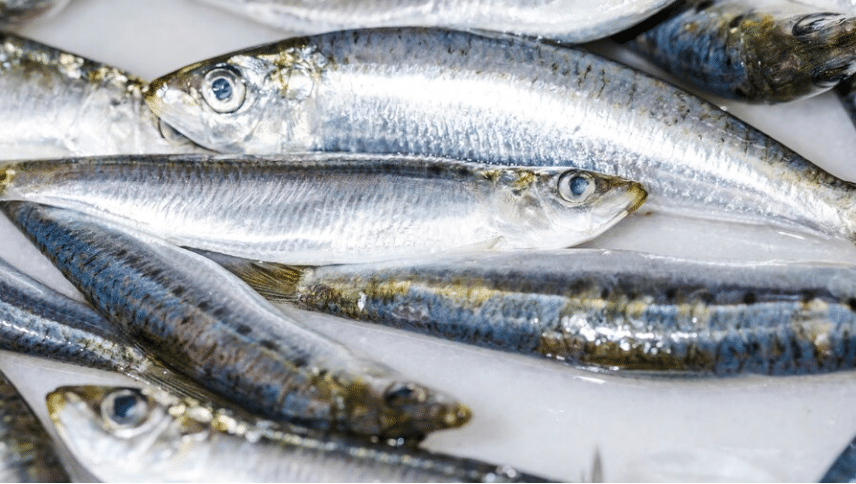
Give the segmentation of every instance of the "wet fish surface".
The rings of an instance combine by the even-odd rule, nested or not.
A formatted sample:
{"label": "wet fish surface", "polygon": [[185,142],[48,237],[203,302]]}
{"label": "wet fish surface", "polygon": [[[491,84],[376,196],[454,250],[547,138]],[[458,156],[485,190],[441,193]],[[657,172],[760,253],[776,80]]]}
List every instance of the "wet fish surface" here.
{"label": "wet fish surface", "polygon": [[269,418],[318,428],[386,438],[419,439],[431,431],[463,425],[471,416],[468,408],[438,392],[403,378],[391,369],[360,356],[289,319],[236,278],[207,259],[153,237],[105,225],[103,221],[73,211],[23,202],[7,202],[1,207],[9,217],[112,324],[155,355],[170,368],[253,413]]}
{"label": "wet fish surface", "polygon": [[852,482],[856,481],[856,438],[847,445],[847,446],[836,458],[818,482],[824,483],[845,482]]}
{"label": "wet fish surface", "polygon": [[118,157],[26,162],[0,166],[0,198],[20,199],[67,207],[158,235],[174,243],[251,258],[303,264],[337,263],[380,260],[466,249],[562,248],[586,241],[605,231],[643,202],[646,192],[635,182],[574,169],[559,168],[501,167],[439,159],[397,156],[313,153],[271,158],[199,155]]}
{"label": "wet fish surface", "polygon": [[0,159],[48,158],[57,156],[129,153],[172,153],[205,151],[159,121],[144,104],[142,91],[148,86],[146,82],[124,71],[9,33],[0,33],[0,116]]}
{"label": "wet fish surface", "polygon": [[778,103],[815,95],[830,89],[856,71],[856,17],[830,12],[789,0],[722,0],[716,1],[694,0],[683,2],[657,23],[625,44],[668,72],[708,93],[748,102]]}
{"label": "wet fish surface", "polygon": [[53,442],[27,403],[4,374],[0,373],[0,482],[72,482],[59,460],[53,447]]}
{"label": "wet fish surface", "polygon": [[411,448],[393,447],[341,436],[329,435],[321,437],[311,433],[275,429],[263,422],[244,422],[226,410],[149,388],[85,387],[61,387],[47,396],[48,411],[60,435],[80,462],[97,477],[105,481],[210,482],[531,482],[546,482],[543,478],[520,472],[513,468]]}
{"label": "wet fish surface", "polygon": [[649,195],[645,208],[660,213],[774,226],[784,230],[819,233],[854,239],[854,185],[834,177],[762,133],[708,103],[646,75],[582,51],[529,42],[518,38],[477,36],[464,33],[429,29],[380,29],[295,38],[197,63],[153,81],[147,100],[156,114],[197,143],[218,151],[267,153],[305,150],[429,154],[501,164],[569,166],[622,177],[642,183]]}
{"label": "wet fish surface", "polygon": [[47,16],[51,16],[66,6],[69,0],[0,0],[0,27],[8,27],[11,25],[20,25],[38,17]]}
{"label": "wet fish surface", "polygon": [[291,33],[311,34],[359,28],[393,27],[400,26],[445,27],[460,30],[483,30],[514,33],[575,43],[585,42],[606,37],[645,19],[675,0],[605,0],[598,2],[579,0],[526,1],[512,0],[466,1],[392,0],[371,3],[358,0],[202,0],[200,1]]}
{"label": "wet fish surface", "polygon": [[750,373],[783,375],[837,371],[856,367],[856,267],[827,264],[690,260],[628,251],[576,249],[572,250],[460,256],[426,261],[399,261],[385,264],[314,267],[285,266],[204,253],[236,274],[269,299],[291,302],[302,308],[408,330],[465,343],[559,360],[577,366],[621,370],[663,371],[723,375]]}

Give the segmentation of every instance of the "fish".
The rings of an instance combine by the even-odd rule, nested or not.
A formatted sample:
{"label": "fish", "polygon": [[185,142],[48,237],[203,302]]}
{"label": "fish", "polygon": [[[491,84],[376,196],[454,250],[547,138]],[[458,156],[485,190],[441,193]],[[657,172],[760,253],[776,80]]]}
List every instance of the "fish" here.
{"label": "fish", "polygon": [[199,251],[240,277],[266,298],[314,311],[420,333],[457,342],[551,359],[568,365],[598,371],[725,376],[750,373],[784,375],[832,372],[856,368],[856,267],[847,264],[738,261],[679,258],[631,251],[592,249],[573,249],[561,251],[528,251],[520,253],[482,254],[370,264],[303,267],[248,260]]}
{"label": "fish", "polygon": [[519,1],[512,0],[466,1],[397,0],[369,3],[357,0],[344,1],[266,0],[201,0],[202,2],[290,33],[315,34],[348,29],[404,26],[445,27],[458,30],[495,31],[546,38],[568,43],[582,43],[605,37],[643,21],[675,0],[606,0],[594,3],[583,0]]}
{"label": "fish", "polygon": [[824,474],[818,481],[822,483],[833,483],[852,482],[856,481],[856,439],[853,439],[842,451],[831,464]]}
{"label": "fish", "polygon": [[511,466],[491,464],[413,448],[393,447],[338,435],[319,435],[299,429],[279,430],[268,422],[244,421],[226,409],[150,388],[78,386],[59,388],[47,396],[48,412],[60,436],[80,463],[98,478],[106,482],[148,481],[157,482],[543,482],[547,479],[519,471]]}
{"label": "fish", "polygon": [[272,157],[195,155],[94,157],[13,163],[0,166],[0,198],[24,200],[73,209],[156,235],[176,244],[227,253],[236,256],[301,264],[324,264],[382,260],[434,253],[488,249],[559,248],[578,244],[599,235],[642,204],[647,193],[637,182],[585,171],[564,168],[504,167],[417,157],[348,154],[310,153]]}
{"label": "fish", "polygon": [[118,331],[99,313],[89,305],[70,298],[62,294],[21,272],[4,260],[0,258],[0,349],[18,354],[110,372],[118,372],[144,383],[165,387],[184,395],[217,400],[217,396],[169,369],[155,357],[139,348],[134,342]]}
{"label": "fish", "polygon": [[707,93],[751,103],[781,103],[812,96],[826,91],[856,72],[856,16],[823,11],[811,6],[787,0],[750,1],[746,0],[694,0],[684,2],[634,37],[626,45],[659,67]]}
{"label": "fish", "polygon": [[323,430],[411,442],[421,439],[431,431],[457,427],[467,422],[472,414],[469,408],[440,392],[408,380],[390,368],[359,355],[288,318],[235,277],[208,259],[149,235],[114,226],[76,211],[26,202],[4,202],[1,209],[111,324],[176,372],[254,414],[277,421],[292,422]]}
{"label": "fish", "polygon": [[71,482],[54,449],[52,440],[27,403],[4,374],[0,372],[0,482]]}
{"label": "fish", "polygon": [[757,130],[705,101],[642,73],[586,52],[508,37],[489,37],[435,29],[376,29],[294,38],[202,61],[152,81],[146,99],[155,114],[195,142],[216,151],[259,153],[299,151],[336,151],[433,155],[504,165],[567,166],[639,181],[648,193],[644,212],[772,227],[780,231],[825,239],[837,237],[852,241],[856,235],[853,184],[833,176]]}
{"label": "fish", "polygon": [[68,4],[69,0],[0,0],[0,27],[6,27],[24,24],[38,17],[48,17],[54,15]]}
{"label": "fish", "polygon": [[10,33],[0,33],[0,118],[0,159],[17,159],[128,153],[175,153],[208,151],[191,142],[154,116],[144,103],[143,93],[148,83],[125,71]]}

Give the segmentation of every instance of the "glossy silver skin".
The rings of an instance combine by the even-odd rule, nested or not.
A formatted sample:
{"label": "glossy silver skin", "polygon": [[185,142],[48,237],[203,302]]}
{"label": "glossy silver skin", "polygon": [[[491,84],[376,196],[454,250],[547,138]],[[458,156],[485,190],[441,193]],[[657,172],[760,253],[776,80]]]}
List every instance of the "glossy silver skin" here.
{"label": "glossy silver skin", "polygon": [[[25,200],[70,208],[142,230],[180,245],[217,251],[243,257],[299,264],[319,264],[373,261],[444,252],[483,249],[560,248],[575,245],[597,236],[643,203],[646,194],[639,184],[618,178],[562,168],[499,167],[441,159],[399,156],[311,153],[266,158],[200,155],[115,157],[23,162],[0,167],[0,198]],[[579,196],[569,191],[572,180],[581,183]]]}
{"label": "glossy silver skin", "polygon": [[0,27],[7,27],[11,25],[18,25],[23,24],[35,18],[45,16],[49,16],[54,14],[66,6],[69,0],[0,0]]}
{"label": "glossy silver skin", "polygon": [[291,302],[302,308],[428,334],[458,342],[554,359],[572,365],[597,369],[725,375],[752,373],[779,375],[829,372],[856,368],[856,267],[816,263],[745,262],[692,260],[626,251],[576,249],[563,251],[485,254],[377,264],[318,267],[290,267],[207,254],[270,299]]}
{"label": "glossy silver skin", "polygon": [[0,373],[0,482],[70,482],[70,478],[61,464],[53,447],[53,442],[30,407],[4,374]]}
{"label": "glossy silver skin", "polygon": [[513,33],[574,43],[585,42],[605,37],[629,27],[656,13],[674,0],[603,0],[595,2],[584,0],[387,0],[370,2],[354,0],[202,0],[201,1],[290,33],[313,34],[349,29],[405,26],[442,27],[464,30],[480,30]]}
{"label": "glossy silver skin", "polygon": [[[153,81],[147,102],[159,116],[195,141],[217,151],[280,152],[307,150],[430,154],[502,164],[571,166],[636,180],[648,190],[647,209],[677,215],[774,226],[780,229],[855,238],[854,185],[839,180],[770,138],[710,104],[644,74],[581,51],[538,44],[515,38],[490,38],[449,31],[425,29],[386,29],[355,31],[292,39],[198,63]],[[235,112],[216,113],[205,100],[205,76],[213,69],[238,73],[247,95]]]}
{"label": "glossy silver skin", "polygon": [[243,420],[227,410],[149,388],[137,389],[102,387],[61,387],[47,396],[48,411],[61,437],[79,462],[96,477],[107,482],[545,482],[542,478],[520,472],[512,468],[405,447],[393,447],[335,435],[322,436],[297,429],[277,430],[268,422]]}
{"label": "glossy silver skin", "polygon": [[644,25],[644,30],[627,45],[666,71],[708,93],[748,102],[771,103],[785,102],[825,92],[856,71],[856,17],[828,12],[818,8],[787,0],[693,0],[684,2],[667,15],[657,15],[657,25]]}
{"label": "glossy silver skin", "polygon": [[130,153],[170,153],[206,151],[159,122],[144,105],[142,93],[146,86],[144,81],[124,71],[8,33],[0,33],[0,116],[0,159],[48,158],[61,156]]}
{"label": "glossy silver skin", "polygon": [[439,392],[409,381],[388,367],[352,353],[347,348],[304,327],[286,316],[231,274],[209,260],[168,243],[156,237],[110,225],[101,220],[74,211],[24,202],[5,202],[1,209],[116,328],[176,372],[255,414],[279,421],[298,422],[318,429],[389,438],[421,438],[431,431],[463,425],[470,417],[469,409]]}

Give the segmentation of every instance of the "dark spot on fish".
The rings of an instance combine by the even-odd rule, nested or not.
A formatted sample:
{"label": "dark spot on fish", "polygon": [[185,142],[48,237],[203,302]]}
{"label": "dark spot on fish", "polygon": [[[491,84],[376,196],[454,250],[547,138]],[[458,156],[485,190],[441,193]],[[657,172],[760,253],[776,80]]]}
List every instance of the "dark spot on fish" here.
{"label": "dark spot on fish", "polygon": [[856,298],[851,298],[847,300],[847,304],[851,310],[856,311]]}
{"label": "dark spot on fish", "polygon": [[238,334],[245,335],[249,334],[252,330],[253,329],[249,326],[243,324],[239,324],[236,330]]}
{"label": "dark spot on fish", "polygon": [[605,289],[602,289],[600,296],[601,299],[607,299],[609,295],[609,289],[607,288],[603,288]]}
{"label": "dark spot on fish", "polygon": [[291,360],[292,364],[300,368],[304,367],[307,365],[308,361],[305,357],[296,357]]}
{"label": "dark spot on fish", "polygon": [[748,97],[746,92],[743,88],[739,87],[738,86],[735,90],[735,94],[740,98],[746,98]]}
{"label": "dark spot on fish", "polygon": [[746,15],[738,15],[731,20],[728,25],[729,29],[737,28],[744,19]]}
{"label": "dark spot on fish", "polygon": [[193,318],[190,316],[185,316],[179,323],[179,325],[184,325],[192,323]]}
{"label": "dark spot on fish", "polygon": [[743,304],[751,305],[757,302],[757,297],[755,293],[750,291],[745,293],[742,300]]}
{"label": "dark spot on fish", "polygon": [[182,286],[177,286],[172,289],[173,295],[177,297],[181,297],[186,291],[186,289]]}
{"label": "dark spot on fish", "polygon": [[709,0],[708,1],[704,1],[700,2],[696,5],[695,9],[697,12],[709,8],[713,3],[713,1]]}
{"label": "dark spot on fish", "polygon": [[263,340],[259,342],[259,345],[267,349],[271,350],[275,350],[279,347],[278,346],[275,342],[268,340]]}
{"label": "dark spot on fish", "polygon": [[677,292],[675,288],[670,288],[665,291],[665,297],[666,297],[668,301],[672,301],[676,298]]}
{"label": "dark spot on fish", "polygon": [[427,170],[430,175],[435,176],[439,176],[441,175],[443,171],[442,167],[438,164],[433,164],[435,165],[429,165],[428,170]]}
{"label": "dark spot on fish", "polygon": [[812,300],[816,298],[816,295],[814,291],[806,290],[802,292],[801,301],[804,303],[808,303],[812,301]]}

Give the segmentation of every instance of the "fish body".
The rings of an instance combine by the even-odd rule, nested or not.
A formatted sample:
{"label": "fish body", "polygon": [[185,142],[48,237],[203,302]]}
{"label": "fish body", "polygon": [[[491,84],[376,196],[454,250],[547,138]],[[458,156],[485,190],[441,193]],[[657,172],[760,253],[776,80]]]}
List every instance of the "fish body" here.
{"label": "fish body", "polygon": [[31,409],[6,376],[0,373],[0,481],[8,483],[15,482],[72,482],[62,466],[53,447],[53,442]]}
{"label": "fish body", "polygon": [[468,408],[429,388],[407,381],[389,368],[354,354],[340,345],[287,318],[239,280],[209,260],[154,237],[106,225],[103,221],[69,210],[21,202],[8,202],[2,206],[6,214],[117,329],[129,336],[173,370],[193,380],[210,391],[242,406],[247,411],[280,421],[298,422],[321,429],[392,438],[419,438],[434,430],[464,425],[470,414]]}
{"label": "fish body", "polygon": [[616,370],[666,371],[722,375],[753,373],[779,375],[827,372],[854,368],[856,361],[856,268],[842,265],[689,260],[627,251],[575,250],[461,256],[425,261],[402,261],[383,264],[316,267],[291,267],[207,254],[270,299],[296,303],[299,307],[417,332],[468,344],[550,358],[577,366]]}
{"label": "fish body", "polygon": [[35,18],[45,16],[49,16],[54,14],[65,7],[69,0],[2,0],[0,3],[0,26],[7,27],[11,25],[18,25],[23,24]]}
{"label": "fish body", "polygon": [[312,34],[349,29],[406,26],[437,26],[463,30],[483,30],[513,33],[574,43],[585,42],[605,37],[636,24],[670,4],[674,0],[607,0],[596,2],[581,0],[550,0],[528,1],[511,0],[465,1],[443,0],[388,0],[377,2],[326,0],[315,1],[299,0],[202,0],[203,2],[291,33]]}
{"label": "fish body", "polygon": [[786,0],[726,0],[712,1],[697,0],[684,3],[666,18],[640,34],[627,44],[666,71],[706,92],[728,98],[751,102],[773,103],[790,101],[824,92],[856,72],[856,17],[822,11],[817,8]]}
{"label": "fish body", "polygon": [[128,153],[169,153],[206,151],[158,121],[145,106],[142,94],[148,83],[124,71],[9,33],[1,33],[0,39],[0,110],[3,114],[0,120],[0,159],[49,158],[59,156]]}
{"label": "fish body", "polygon": [[837,179],[767,136],[708,103],[646,75],[588,53],[506,37],[484,37],[458,32],[428,29],[383,29],[345,32],[291,39],[197,63],[154,81],[146,99],[154,112],[192,140],[217,151],[269,153],[295,151],[334,151],[429,154],[499,164],[574,167],[639,181],[648,193],[646,208],[660,213],[774,226],[780,229],[854,238],[854,184]]}
{"label": "fish body", "polygon": [[512,468],[405,447],[394,447],[336,435],[319,436],[305,431],[277,430],[267,422],[249,422],[238,419],[227,410],[148,388],[62,387],[47,396],[48,411],[61,437],[81,464],[98,478],[107,482],[344,482],[546,482],[542,478],[520,472]]}
{"label": "fish body", "polygon": [[0,177],[0,197],[26,200],[75,209],[115,222],[128,224],[177,244],[251,258],[301,264],[338,263],[388,259],[473,248],[558,248],[574,245],[595,237],[642,204],[646,192],[635,182],[574,169],[556,168],[503,167],[436,159],[397,156],[311,153],[269,158],[201,155],[118,157],[26,162],[6,165]]}

